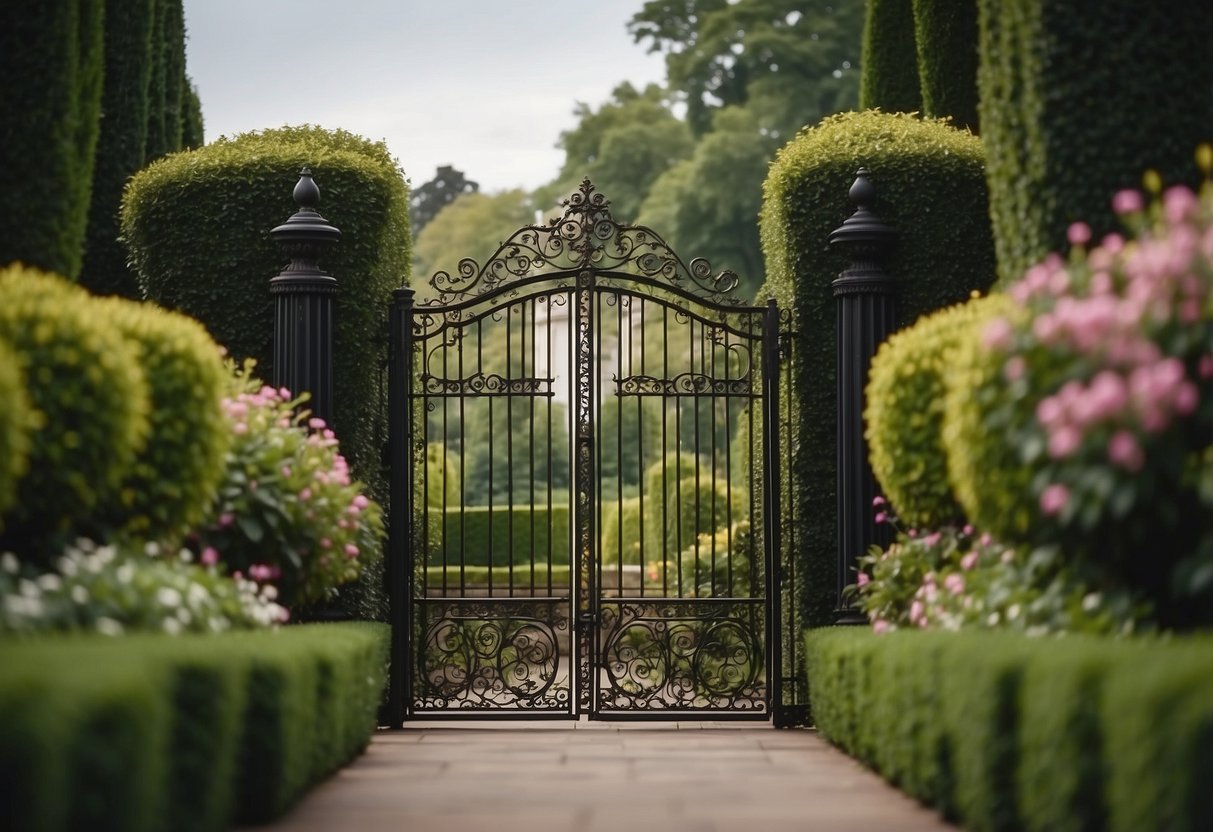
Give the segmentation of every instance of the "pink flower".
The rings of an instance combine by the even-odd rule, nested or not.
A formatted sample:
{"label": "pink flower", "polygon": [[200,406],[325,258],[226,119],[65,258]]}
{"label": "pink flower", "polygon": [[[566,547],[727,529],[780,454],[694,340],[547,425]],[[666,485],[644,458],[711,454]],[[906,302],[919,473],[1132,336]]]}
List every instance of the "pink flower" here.
{"label": "pink flower", "polygon": [[886,504],[886,499],[882,496],[878,495],[872,499],[872,506],[875,507],[881,506]]}
{"label": "pink flower", "polygon": [[206,546],[200,554],[200,562],[206,566],[215,566],[219,561],[219,553],[214,547]]}
{"label": "pink flower", "polygon": [[974,527],[970,524],[966,524],[962,529],[962,533],[967,536],[971,536],[974,532]]}
{"label": "pink flower", "polygon": [[369,499],[361,494],[357,494],[351,504],[359,509],[365,509],[369,504]]}
{"label": "pink flower", "polygon": [[330,549],[332,546],[332,542],[330,538],[326,537],[322,537],[319,541],[319,546],[323,549]]}
{"label": "pink flower", "polygon": [[1198,199],[1190,189],[1184,186],[1173,186],[1165,191],[1162,198],[1164,214],[1168,222],[1173,225],[1177,225],[1187,220],[1199,207]]}
{"label": "pink flower", "polygon": [[1049,454],[1056,459],[1063,459],[1069,457],[1080,447],[1082,440],[1082,433],[1077,429],[1068,425],[1063,425],[1051,433],[1048,444]]}
{"label": "pink flower", "polygon": [[232,428],[233,432],[237,435],[245,435],[248,431],[248,426],[243,422],[236,422]]}
{"label": "pink flower", "polygon": [[958,595],[964,592],[965,586],[965,582],[963,576],[958,573],[951,573],[945,578],[944,585],[949,592],[954,595]]}
{"label": "pink flower", "polygon": [[909,619],[912,624],[919,624],[920,620],[923,620],[925,611],[924,606],[920,600],[914,600],[911,605],[909,613]]}
{"label": "pink flower", "polygon": [[877,524],[883,524],[888,521],[888,517],[887,513],[882,511],[883,512],[879,512],[875,515],[874,522]]}
{"label": "pink flower", "polygon": [[1067,487],[1061,484],[1055,483],[1045,488],[1040,497],[1040,506],[1045,515],[1054,516],[1060,513],[1067,505],[1070,499],[1070,493]]}
{"label": "pink flower", "polygon": [[968,553],[961,558],[960,564],[963,570],[970,571],[978,564],[979,556],[976,550]]}
{"label": "pink flower", "polygon": [[217,519],[217,523],[220,528],[225,528],[229,527],[234,523],[235,519],[233,513],[225,512],[219,515]]}
{"label": "pink flower", "polygon": [[1205,379],[1213,378],[1213,354],[1205,354],[1200,357],[1198,364],[1198,374],[1200,378]]}
{"label": "pink flower", "polygon": [[1092,235],[1091,228],[1085,222],[1075,222],[1068,227],[1067,236],[1070,243],[1075,246],[1085,246],[1091,239]]}
{"label": "pink flower", "polygon": [[988,350],[996,350],[1003,351],[1010,347],[1014,331],[1010,322],[1003,318],[996,318],[988,323],[982,332],[982,344]]}
{"label": "pink flower", "polygon": [[356,557],[359,553],[359,549],[355,544],[349,543],[344,546],[344,551],[348,558],[352,558]]}
{"label": "pink flower", "polygon": [[313,417],[308,420],[308,427],[315,430],[323,430],[326,426],[326,422],[321,418],[317,417]]}
{"label": "pink flower", "polygon": [[288,466],[282,466],[281,470],[281,474],[283,478],[290,478],[292,475],[292,469]]}
{"label": "pink flower", "polygon": [[860,588],[869,584],[871,580],[867,573],[862,571],[858,573],[857,580],[857,584]]}
{"label": "pink flower", "polygon": [[1008,360],[1004,367],[1004,374],[1009,381],[1016,381],[1020,379],[1025,375],[1027,366],[1025,359],[1021,356],[1015,356]]}
{"label": "pink flower", "polygon": [[310,488],[304,487],[300,492],[298,496],[300,500],[305,502],[310,500],[312,496],[312,492]]}
{"label": "pink flower", "polygon": [[1144,463],[1144,455],[1136,438],[1131,432],[1122,429],[1116,432],[1109,441],[1107,452],[1109,460],[1113,464],[1134,472],[1141,470]]}
{"label": "pink flower", "polygon": [[1199,395],[1195,386],[1189,383],[1185,382],[1178,389],[1175,393],[1173,402],[1176,412],[1184,416],[1189,415],[1194,412],[1199,402]]}
{"label": "pink flower", "polygon": [[890,628],[890,625],[888,621],[884,619],[877,619],[873,624],[873,631],[877,634],[882,634],[888,632]]}
{"label": "pink flower", "polygon": [[1118,214],[1122,215],[1140,212],[1144,206],[1144,202],[1141,192],[1130,189],[1126,189],[1118,192],[1114,195],[1112,202],[1113,210]]}
{"label": "pink flower", "polygon": [[291,397],[290,391],[286,387],[282,387],[278,389],[278,394],[282,400],[289,400]]}

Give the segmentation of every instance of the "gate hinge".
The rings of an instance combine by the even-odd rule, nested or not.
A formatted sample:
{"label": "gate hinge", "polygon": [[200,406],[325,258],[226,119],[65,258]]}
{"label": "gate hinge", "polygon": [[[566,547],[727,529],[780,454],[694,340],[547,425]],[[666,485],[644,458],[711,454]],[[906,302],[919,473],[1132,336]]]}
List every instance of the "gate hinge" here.
{"label": "gate hinge", "polygon": [[598,617],[596,613],[592,612],[584,612],[579,615],[577,621],[577,631],[579,635],[586,635],[598,625]]}

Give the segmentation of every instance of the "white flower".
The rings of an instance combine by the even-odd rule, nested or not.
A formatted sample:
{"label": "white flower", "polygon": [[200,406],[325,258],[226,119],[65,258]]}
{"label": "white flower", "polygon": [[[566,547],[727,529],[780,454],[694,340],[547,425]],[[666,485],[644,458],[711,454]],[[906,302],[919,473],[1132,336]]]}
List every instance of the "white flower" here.
{"label": "white flower", "polygon": [[144,549],[145,554],[149,557],[158,557],[161,551],[160,546],[156,541],[150,541],[145,544]]}
{"label": "white flower", "polygon": [[123,626],[116,620],[106,617],[101,617],[96,620],[95,625],[97,631],[103,635],[112,636],[118,636],[123,634],[124,630]]}
{"label": "white flower", "polygon": [[1099,593],[1092,592],[1083,597],[1082,604],[1082,609],[1087,612],[1091,612],[1097,609],[1102,601]]}
{"label": "white flower", "polygon": [[164,631],[170,635],[178,635],[181,631],[181,623],[175,618],[169,617],[164,619],[162,626]]}
{"label": "white flower", "polygon": [[90,596],[88,590],[83,585],[74,585],[70,591],[70,595],[74,603],[82,606],[88,603]]}
{"label": "white flower", "polygon": [[1020,604],[1014,604],[1009,607],[1006,614],[1009,621],[1013,621],[1019,617],[1021,610]]}
{"label": "white flower", "polygon": [[19,562],[14,554],[10,552],[5,552],[0,555],[0,566],[6,574],[15,575],[19,572],[20,566]]}
{"label": "white flower", "polygon": [[42,574],[38,579],[38,584],[41,589],[47,592],[55,592],[62,588],[62,581],[60,577],[53,573]]}
{"label": "white flower", "polygon": [[172,608],[180,605],[182,600],[181,593],[176,589],[169,587],[162,587],[157,590],[156,596],[159,603],[164,606]]}
{"label": "white flower", "polygon": [[123,584],[130,584],[134,576],[134,567],[129,563],[125,563],[117,568],[115,575],[118,581]]}

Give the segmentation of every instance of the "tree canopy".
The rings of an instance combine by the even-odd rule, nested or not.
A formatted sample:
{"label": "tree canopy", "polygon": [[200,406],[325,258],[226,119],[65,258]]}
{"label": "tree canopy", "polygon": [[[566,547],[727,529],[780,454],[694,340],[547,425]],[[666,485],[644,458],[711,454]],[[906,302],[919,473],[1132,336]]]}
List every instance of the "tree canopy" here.
{"label": "tree canopy", "polygon": [[478,192],[479,184],[466,178],[465,174],[452,166],[444,165],[438,168],[435,177],[412,190],[409,199],[410,224],[415,237],[434,219],[441,210],[464,194]]}

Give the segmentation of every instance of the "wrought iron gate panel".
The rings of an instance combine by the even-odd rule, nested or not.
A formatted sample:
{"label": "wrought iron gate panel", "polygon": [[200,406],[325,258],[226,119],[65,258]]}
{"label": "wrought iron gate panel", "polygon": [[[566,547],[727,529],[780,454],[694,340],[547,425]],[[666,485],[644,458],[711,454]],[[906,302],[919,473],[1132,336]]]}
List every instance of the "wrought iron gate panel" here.
{"label": "wrought iron gate panel", "polygon": [[413,306],[411,290],[397,292],[392,379],[393,514],[389,564],[395,647],[392,704],[400,716],[490,713],[503,716],[767,718],[781,701],[780,686],[787,677],[780,646],[778,455],[779,318],[775,306],[748,307],[730,296],[737,276],[712,273],[705,260],[685,264],[650,229],[618,225],[588,180],[567,200],[563,217],[518,231],[483,265],[464,259],[455,277],[441,271],[431,279],[431,296]]}

